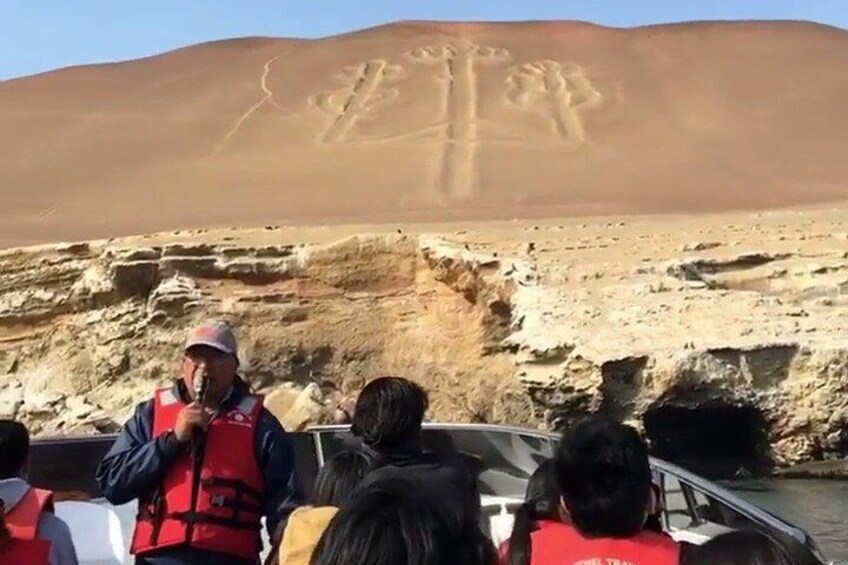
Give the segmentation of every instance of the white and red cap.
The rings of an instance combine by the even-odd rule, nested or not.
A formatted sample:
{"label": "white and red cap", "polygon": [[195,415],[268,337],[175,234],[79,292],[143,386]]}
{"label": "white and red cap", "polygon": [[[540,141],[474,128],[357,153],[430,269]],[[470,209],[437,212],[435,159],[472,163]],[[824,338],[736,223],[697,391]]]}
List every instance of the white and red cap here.
{"label": "white and red cap", "polygon": [[222,322],[212,322],[196,327],[189,335],[186,341],[184,351],[194,346],[204,345],[215,349],[232,356],[238,361],[238,349],[236,337],[229,324]]}

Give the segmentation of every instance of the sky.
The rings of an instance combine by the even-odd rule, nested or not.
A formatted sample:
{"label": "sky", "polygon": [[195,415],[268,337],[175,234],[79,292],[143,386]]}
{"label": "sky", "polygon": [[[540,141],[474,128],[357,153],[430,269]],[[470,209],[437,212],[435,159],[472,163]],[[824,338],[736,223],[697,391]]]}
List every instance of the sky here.
{"label": "sky", "polygon": [[132,59],[210,40],[246,36],[321,37],[403,19],[512,21],[517,20],[579,20],[619,27],[692,20],[781,19],[808,20],[848,29],[848,0],[298,0],[0,0],[0,81],[67,66]]}

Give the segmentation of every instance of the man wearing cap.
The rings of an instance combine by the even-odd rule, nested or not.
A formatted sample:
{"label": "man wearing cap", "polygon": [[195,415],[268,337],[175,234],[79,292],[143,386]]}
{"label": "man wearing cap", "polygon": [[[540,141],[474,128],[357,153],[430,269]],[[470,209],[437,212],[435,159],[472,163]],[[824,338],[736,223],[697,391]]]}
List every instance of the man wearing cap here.
{"label": "man wearing cap", "polygon": [[186,340],[181,377],[172,387],[156,391],[153,398],[139,405],[97,470],[97,479],[105,497],[115,505],[138,499],[139,511],[131,548],[138,564],[165,565],[200,563],[211,565],[255,565],[261,552],[260,519],[265,515],[271,539],[300,501],[294,478],[294,450],[279,421],[262,406],[262,397],[253,394],[238,374],[237,340],[227,324],[211,323],[196,328]]}

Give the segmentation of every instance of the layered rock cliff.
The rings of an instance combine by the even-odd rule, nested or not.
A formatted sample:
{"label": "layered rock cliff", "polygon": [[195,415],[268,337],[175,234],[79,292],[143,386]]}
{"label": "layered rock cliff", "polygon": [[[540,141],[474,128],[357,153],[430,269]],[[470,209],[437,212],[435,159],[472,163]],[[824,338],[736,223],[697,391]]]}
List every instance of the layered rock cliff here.
{"label": "layered rock cliff", "polygon": [[472,264],[410,236],[353,237],[327,245],[285,245],[245,246],[215,242],[133,246],[100,242],[14,250],[1,253],[0,362],[5,375],[1,377],[0,412],[26,420],[36,433],[112,431],[134,405],[177,374],[181,343],[190,326],[207,316],[231,321],[241,338],[242,373],[257,389],[270,393],[269,404],[293,427],[325,419],[332,404],[356,392],[367,379],[388,373],[406,374],[426,382],[434,392],[433,417],[480,421],[509,421],[521,418],[515,407],[528,405],[513,374],[510,356],[497,351],[509,322],[508,308],[486,308],[486,301],[498,302],[497,262],[479,268],[491,270],[491,286]]}
{"label": "layered rock cliff", "polygon": [[481,224],[459,231],[434,227],[402,234],[384,227],[354,236],[360,228],[232,230],[193,232],[6,250],[0,254],[0,413],[25,420],[37,435],[115,431],[136,403],[176,375],[185,331],[203,317],[225,318],[236,326],[242,344],[242,372],[290,428],[328,420],[336,403],[353,396],[368,379],[385,374],[404,374],[421,382],[432,392],[431,420],[501,422],[560,429],[586,413],[603,412],[643,427],[657,453],[679,461],[713,455],[756,465],[779,465],[844,456],[848,451],[848,225],[842,210],[653,220]]}

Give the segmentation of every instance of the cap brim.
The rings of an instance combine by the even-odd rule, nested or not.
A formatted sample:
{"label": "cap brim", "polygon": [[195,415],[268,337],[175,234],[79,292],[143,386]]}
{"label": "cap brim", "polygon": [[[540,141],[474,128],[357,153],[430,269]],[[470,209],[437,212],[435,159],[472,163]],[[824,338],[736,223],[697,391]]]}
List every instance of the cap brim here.
{"label": "cap brim", "polygon": [[197,346],[207,346],[217,350],[221,352],[232,356],[238,359],[237,352],[232,351],[224,347],[220,344],[215,342],[202,340],[196,340],[186,344],[184,351],[187,351],[191,348]]}

